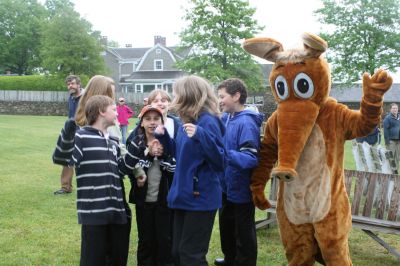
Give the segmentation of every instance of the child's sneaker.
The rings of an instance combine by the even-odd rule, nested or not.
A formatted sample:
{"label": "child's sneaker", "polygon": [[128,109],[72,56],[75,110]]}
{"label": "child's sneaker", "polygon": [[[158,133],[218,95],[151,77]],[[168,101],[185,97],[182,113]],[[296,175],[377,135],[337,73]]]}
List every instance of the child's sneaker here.
{"label": "child's sneaker", "polygon": [[55,190],[54,195],[60,195],[72,193],[63,189],[60,189],[56,191]]}

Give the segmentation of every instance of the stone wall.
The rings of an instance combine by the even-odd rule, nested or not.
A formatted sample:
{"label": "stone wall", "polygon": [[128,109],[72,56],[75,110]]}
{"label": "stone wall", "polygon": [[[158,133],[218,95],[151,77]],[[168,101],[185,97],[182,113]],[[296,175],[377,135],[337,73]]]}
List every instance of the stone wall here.
{"label": "stone wall", "polygon": [[0,114],[17,115],[30,115],[53,116],[68,116],[67,102],[39,102],[17,101],[0,101]]}

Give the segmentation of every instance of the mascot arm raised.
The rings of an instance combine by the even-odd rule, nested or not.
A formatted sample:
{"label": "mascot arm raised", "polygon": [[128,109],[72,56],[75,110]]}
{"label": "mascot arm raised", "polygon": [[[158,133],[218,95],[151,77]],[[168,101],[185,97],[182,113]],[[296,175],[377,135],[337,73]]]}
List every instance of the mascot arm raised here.
{"label": "mascot arm raised", "polygon": [[385,70],[379,69],[371,76],[367,73],[364,73],[363,78],[363,95],[359,111],[354,111],[342,108],[342,116],[345,131],[346,133],[346,139],[351,139],[367,135],[376,127],[380,120],[382,112],[383,98],[384,93],[389,90],[392,84],[393,80]]}
{"label": "mascot arm raised", "polygon": [[276,113],[273,113],[271,117],[268,120],[264,130],[264,138],[261,143],[259,163],[257,167],[253,171],[250,188],[252,192],[253,201],[256,207],[262,210],[264,210],[271,207],[271,205],[265,196],[264,192],[266,184],[270,178],[272,169],[275,164],[277,160],[278,155],[277,138],[277,124]]}

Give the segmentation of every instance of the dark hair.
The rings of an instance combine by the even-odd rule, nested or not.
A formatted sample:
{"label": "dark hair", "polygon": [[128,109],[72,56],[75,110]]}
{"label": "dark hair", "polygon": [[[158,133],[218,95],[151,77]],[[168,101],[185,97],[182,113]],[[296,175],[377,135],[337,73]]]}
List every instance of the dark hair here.
{"label": "dark hair", "polygon": [[81,84],[81,81],[79,77],[75,75],[70,75],[65,79],[65,83],[72,82],[74,80],[75,80],[77,84]]}
{"label": "dark hair", "polygon": [[86,103],[85,108],[85,114],[88,126],[89,125],[93,125],[96,121],[98,118],[100,114],[100,112],[105,112],[108,106],[113,105],[115,104],[113,99],[107,96],[101,95],[95,95],[91,97],[90,97]]}
{"label": "dark hair", "polygon": [[231,79],[224,80],[217,88],[217,90],[224,89],[228,94],[232,96],[236,94],[237,92],[240,94],[239,103],[243,105],[246,101],[247,97],[247,90],[246,86],[243,81],[237,78],[229,78]]}

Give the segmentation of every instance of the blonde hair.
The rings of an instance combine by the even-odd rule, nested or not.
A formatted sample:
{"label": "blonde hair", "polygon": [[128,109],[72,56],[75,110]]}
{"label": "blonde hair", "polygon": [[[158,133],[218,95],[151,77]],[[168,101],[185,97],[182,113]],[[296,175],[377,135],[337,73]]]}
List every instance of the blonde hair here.
{"label": "blonde hair", "polygon": [[103,95],[107,96],[111,98],[115,101],[114,84],[115,84],[112,78],[100,75],[97,75],[92,77],[89,81],[81,98],[76,112],[75,119],[76,123],[80,126],[87,125],[87,121],[85,113],[85,106],[88,100],[91,96],[98,95]]}
{"label": "blonde hair", "polygon": [[87,120],[87,124],[89,125],[93,125],[97,120],[101,112],[103,113],[107,111],[108,106],[114,105],[115,103],[113,99],[107,96],[101,95],[93,95],[93,96],[89,98],[85,106],[85,115]]}
{"label": "blonde hair", "polygon": [[165,91],[161,89],[154,89],[153,92],[152,90],[148,96],[148,104],[151,104],[152,100],[153,102],[159,93],[160,94],[162,98],[168,99],[166,100],[169,102],[173,101],[172,100],[169,94]]}
{"label": "blonde hair", "polygon": [[204,79],[198,76],[192,75],[181,78],[175,82],[173,89],[175,97],[171,105],[171,109],[177,113],[184,123],[188,123],[189,122],[193,122],[197,120],[201,112],[206,112],[210,113],[214,115],[219,115],[220,113],[218,106],[218,100],[215,93],[212,88],[210,84]]}

